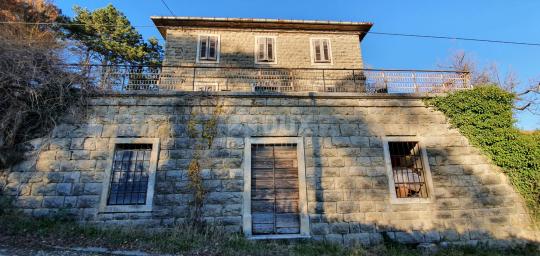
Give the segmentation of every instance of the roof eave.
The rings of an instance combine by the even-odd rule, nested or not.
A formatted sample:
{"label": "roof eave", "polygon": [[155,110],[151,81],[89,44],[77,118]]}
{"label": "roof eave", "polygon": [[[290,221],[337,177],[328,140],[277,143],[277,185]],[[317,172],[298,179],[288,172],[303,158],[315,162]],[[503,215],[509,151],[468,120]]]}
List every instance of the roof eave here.
{"label": "roof eave", "polygon": [[168,27],[204,27],[227,28],[239,28],[262,29],[287,29],[313,31],[334,31],[358,33],[360,42],[374,24],[366,22],[348,22],[326,21],[298,20],[286,20],[264,19],[229,18],[214,18],[192,17],[160,16],[151,16],[151,18],[163,37],[166,38],[166,31]]}

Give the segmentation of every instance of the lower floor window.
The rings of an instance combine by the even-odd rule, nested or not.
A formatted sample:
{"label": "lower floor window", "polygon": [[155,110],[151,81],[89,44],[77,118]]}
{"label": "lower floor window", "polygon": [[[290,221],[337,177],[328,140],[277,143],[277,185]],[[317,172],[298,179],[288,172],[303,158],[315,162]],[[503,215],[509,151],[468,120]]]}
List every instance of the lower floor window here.
{"label": "lower floor window", "polygon": [[146,200],[148,187],[150,163],[152,148],[152,144],[117,144],[115,150],[111,173],[110,187],[107,202],[108,205],[142,205],[146,204]]}
{"label": "lower floor window", "polygon": [[418,143],[416,142],[406,141],[408,142],[389,142],[388,145],[390,153],[394,183],[397,197],[400,198],[409,198],[413,197],[424,198],[428,198],[428,192],[426,182],[424,169]]}
{"label": "lower floor window", "polygon": [[389,180],[390,202],[394,204],[411,203],[432,203],[434,199],[433,187],[429,163],[426,149],[423,144],[420,138],[415,136],[392,136],[383,138],[383,143],[387,175]]}

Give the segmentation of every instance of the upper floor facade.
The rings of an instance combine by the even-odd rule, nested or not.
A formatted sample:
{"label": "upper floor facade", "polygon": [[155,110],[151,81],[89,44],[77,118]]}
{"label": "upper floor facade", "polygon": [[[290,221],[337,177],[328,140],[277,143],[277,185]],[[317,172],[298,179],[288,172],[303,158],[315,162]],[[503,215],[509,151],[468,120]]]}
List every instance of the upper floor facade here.
{"label": "upper floor facade", "polygon": [[468,73],[464,72],[433,70],[411,70],[371,69],[365,68],[362,52],[362,41],[373,25],[369,22],[345,22],[261,19],[184,17],[155,16],[151,18],[166,41],[164,61],[161,67],[114,67],[110,70],[95,72],[101,75],[96,79],[104,88],[119,91],[215,91],[271,93],[294,92],[388,94],[437,93],[470,88]]}
{"label": "upper floor facade", "polygon": [[373,24],[362,22],[338,22],[258,19],[224,18],[166,17],[151,17],[154,22],[167,42],[164,65],[183,65],[258,68],[284,68],[359,69],[364,68],[361,51],[361,41]]}

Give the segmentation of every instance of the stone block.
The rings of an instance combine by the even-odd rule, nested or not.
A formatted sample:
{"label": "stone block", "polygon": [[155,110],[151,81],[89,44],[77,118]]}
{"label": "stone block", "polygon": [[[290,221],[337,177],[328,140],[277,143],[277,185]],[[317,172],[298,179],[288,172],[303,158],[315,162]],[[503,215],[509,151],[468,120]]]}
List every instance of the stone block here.
{"label": "stone block", "polygon": [[80,196],[78,197],[77,206],[79,208],[97,208],[100,199],[99,196],[91,195],[87,195],[85,196]]}
{"label": "stone block", "polygon": [[332,146],[335,147],[341,148],[342,147],[350,147],[351,143],[350,138],[348,137],[332,137],[331,140]]}
{"label": "stone block", "polygon": [[242,212],[242,204],[237,204],[229,203],[224,205],[223,210],[222,212],[224,216],[240,216]]}
{"label": "stone block", "polygon": [[222,182],[223,190],[223,191],[232,192],[242,192],[243,190],[244,183],[243,180],[225,180]]}
{"label": "stone block", "polygon": [[416,244],[424,242],[424,238],[421,232],[415,231],[411,231],[413,232],[394,232],[395,234],[395,240],[401,243],[410,244]]}
{"label": "stone block", "polygon": [[206,201],[211,204],[237,204],[242,202],[242,193],[238,192],[210,192],[212,193],[208,193],[206,197]]}
{"label": "stone block", "polygon": [[325,235],[325,241],[332,243],[341,244],[343,244],[343,235],[341,234],[327,234],[329,235]]}
{"label": "stone block", "polygon": [[348,201],[344,201],[342,202],[337,202],[337,212],[340,213],[355,213],[360,211],[359,203],[357,202]]}
{"label": "stone block", "polygon": [[67,138],[55,138],[51,140],[49,144],[49,150],[69,150],[71,142],[71,139]]}
{"label": "stone block", "polygon": [[366,148],[370,147],[369,138],[369,137],[356,136],[352,136],[351,138],[350,136],[351,143],[353,146],[362,148]]}
{"label": "stone block", "polygon": [[71,160],[89,160],[90,158],[90,151],[84,150],[72,150],[71,153]]}
{"label": "stone block", "polygon": [[45,180],[46,183],[59,183],[63,181],[64,177],[63,173],[59,172],[51,172],[46,175]]}
{"label": "stone block", "polygon": [[99,151],[91,151],[89,159],[94,160],[106,160],[110,157],[113,157],[111,156],[110,155],[110,151],[105,151],[101,150]]}
{"label": "stone block", "polygon": [[71,191],[72,185],[71,183],[58,183],[56,186],[56,191],[57,195],[62,196],[71,195]]}
{"label": "stone block", "polygon": [[63,206],[64,198],[63,196],[47,196],[43,197],[43,207],[46,208],[60,208]]}
{"label": "stone block", "polygon": [[223,210],[223,205],[217,204],[205,204],[202,209],[203,215],[205,217],[217,217],[221,216],[222,208]]}
{"label": "stone block", "polygon": [[326,235],[330,233],[330,231],[329,224],[325,223],[313,223],[311,226],[311,233],[314,235]]}
{"label": "stone block", "polygon": [[366,246],[370,244],[370,234],[368,233],[353,233],[349,234],[345,234],[343,237],[344,241],[344,245],[349,246],[354,246],[359,245]]}
{"label": "stone block", "polygon": [[87,183],[84,185],[84,189],[83,193],[86,195],[100,195],[102,191],[102,183]]}
{"label": "stone block", "polygon": [[358,125],[356,124],[340,124],[339,127],[340,128],[341,136],[353,136],[358,134]]}
{"label": "stone block", "polygon": [[33,209],[40,208],[42,204],[43,200],[43,197],[39,196],[20,196],[15,202],[15,206],[24,209]]}
{"label": "stone block", "polygon": [[425,242],[430,243],[436,243],[441,241],[441,236],[439,232],[440,231],[429,231],[424,234],[425,240]]}
{"label": "stone block", "polygon": [[65,196],[64,199],[64,207],[71,208],[72,208],[76,207],[78,198],[77,196]]}
{"label": "stone block", "polygon": [[330,231],[331,233],[340,234],[346,234],[350,232],[349,228],[349,224],[347,223],[332,223],[329,225]]}

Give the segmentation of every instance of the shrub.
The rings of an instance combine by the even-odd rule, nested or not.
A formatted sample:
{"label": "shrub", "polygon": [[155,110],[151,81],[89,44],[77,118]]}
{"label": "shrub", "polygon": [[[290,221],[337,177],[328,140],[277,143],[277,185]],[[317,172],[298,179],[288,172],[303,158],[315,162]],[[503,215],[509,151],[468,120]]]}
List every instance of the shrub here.
{"label": "shrub", "polygon": [[514,126],[515,120],[513,116],[513,104],[516,96],[494,85],[481,85],[471,90],[455,92],[447,95],[428,99],[427,104],[441,111],[449,118],[452,125],[459,129],[462,134],[474,145],[482,149],[496,165],[500,166],[508,176],[512,184],[525,200],[532,214],[534,220],[540,220],[540,147],[538,136],[523,134]]}

